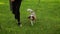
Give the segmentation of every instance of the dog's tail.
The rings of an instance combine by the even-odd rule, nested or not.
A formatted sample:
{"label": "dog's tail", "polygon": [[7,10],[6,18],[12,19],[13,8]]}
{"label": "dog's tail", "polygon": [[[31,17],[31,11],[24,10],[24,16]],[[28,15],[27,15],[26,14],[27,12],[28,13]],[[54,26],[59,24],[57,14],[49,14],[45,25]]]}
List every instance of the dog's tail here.
{"label": "dog's tail", "polygon": [[27,11],[32,12],[34,10],[30,9],[27,9]]}

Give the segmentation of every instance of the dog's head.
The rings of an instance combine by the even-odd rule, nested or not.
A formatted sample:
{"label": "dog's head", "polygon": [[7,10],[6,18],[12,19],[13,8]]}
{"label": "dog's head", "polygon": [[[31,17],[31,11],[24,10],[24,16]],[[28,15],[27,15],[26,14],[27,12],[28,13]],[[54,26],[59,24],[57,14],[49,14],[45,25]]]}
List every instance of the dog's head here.
{"label": "dog's head", "polygon": [[28,19],[33,20],[31,21],[35,20],[35,17],[34,16],[29,16]]}

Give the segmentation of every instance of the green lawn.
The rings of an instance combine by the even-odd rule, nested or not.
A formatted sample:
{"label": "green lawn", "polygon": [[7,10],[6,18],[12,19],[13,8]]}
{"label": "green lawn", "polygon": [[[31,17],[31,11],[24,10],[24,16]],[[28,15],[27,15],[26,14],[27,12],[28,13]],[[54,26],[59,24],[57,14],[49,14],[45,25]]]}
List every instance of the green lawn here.
{"label": "green lawn", "polygon": [[[22,3],[20,13],[21,18],[20,16],[21,19],[21,22],[23,26],[22,27],[18,27],[17,25],[17,21],[15,20],[13,15],[11,11],[10,10],[9,5],[9,1],[7,0],[0,0],[0,34],[60,34],[60,0],[39,0],[41,1],[37,0],[23,0]],[[34,27],[33,25],[32,27],[28,21],[27,17],[29,14],[27,11],[28,8],[32,8],[31,9],[35,10],[37,18],[36,23],[35,22]]]}

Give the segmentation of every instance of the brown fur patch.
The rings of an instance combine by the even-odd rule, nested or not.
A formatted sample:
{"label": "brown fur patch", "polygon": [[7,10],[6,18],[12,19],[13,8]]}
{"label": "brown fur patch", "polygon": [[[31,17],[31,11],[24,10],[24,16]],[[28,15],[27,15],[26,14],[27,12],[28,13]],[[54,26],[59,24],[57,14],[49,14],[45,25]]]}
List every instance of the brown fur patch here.
{"label": "brown fur patch", "polygon": [[[28,19],[31,19],[33,22],[35,19],[35,17],[34,16],[29,16]],[[32,17],[32,19],[30,18]]]}

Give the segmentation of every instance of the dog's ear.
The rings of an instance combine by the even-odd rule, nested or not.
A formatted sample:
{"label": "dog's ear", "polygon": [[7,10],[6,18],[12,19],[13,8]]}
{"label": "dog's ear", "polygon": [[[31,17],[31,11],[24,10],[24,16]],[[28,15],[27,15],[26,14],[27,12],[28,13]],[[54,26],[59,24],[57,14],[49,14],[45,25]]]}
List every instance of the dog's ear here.
{"label": "dog's ear", "polygon": [[31,20],[35,20],[35,18],[36,17],[32,16],[33,19]]}
{"label": "dog's ear", "polygon": [[30,16],[27,18],[30,19]]}

